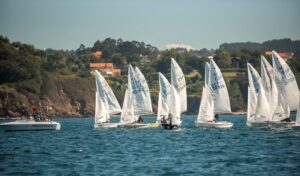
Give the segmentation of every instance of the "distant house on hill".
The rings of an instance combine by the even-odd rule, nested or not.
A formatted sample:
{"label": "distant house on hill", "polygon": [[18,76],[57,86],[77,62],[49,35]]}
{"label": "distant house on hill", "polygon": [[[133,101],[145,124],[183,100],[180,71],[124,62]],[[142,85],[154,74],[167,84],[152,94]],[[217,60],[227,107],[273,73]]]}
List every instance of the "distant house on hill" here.
{"label": "distant house on hill", "polygon": [[95,51],[97,52],[93,52],[92,55],[97,58],[101,58],[102,54],[103,54],[102,51]]}
{"label": "distant house on hill", "polygon": [[104,76],[113,76],[111,77],[120,76],[121,74],[121,70],[119,69],[114,68],[113,63],[90,63],[90,70],[93,75],[95,71],[96,70],[100,71],[103,75]]}
{"label": "distant house on hill", "polygon": [[[280,57],[281,57],[286,61],[293,58],[294,54],[295,53],[289,52],[280,52],[278,53]],[[267,56],[272,56],[272,51],[266,51],[265,54]]]}

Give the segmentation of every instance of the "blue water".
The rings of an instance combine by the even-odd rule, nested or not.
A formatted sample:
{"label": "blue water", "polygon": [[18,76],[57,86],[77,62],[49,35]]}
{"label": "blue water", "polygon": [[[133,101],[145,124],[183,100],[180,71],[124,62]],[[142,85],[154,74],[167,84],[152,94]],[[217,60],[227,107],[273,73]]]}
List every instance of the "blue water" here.
{"label": "blue water", "polygon": [[[0,132],[0,175],[126,175],[241,175],[300,175],[300,133],[292,130],[279,130],[246,128],[244,116],[221,116],[220,119],[233,122],[235,126],[231,129],[203,129],[194,127],[194,116],[184,116],[182,129],[177,131],[171,131],[160,129],[137,129],[133,130],[117,129],[97,130],[93,128],[93,119],[58,119],[62,126],[60,131],[7,132]],[[155,121],[155,117],[147,117],[146,121]]]}

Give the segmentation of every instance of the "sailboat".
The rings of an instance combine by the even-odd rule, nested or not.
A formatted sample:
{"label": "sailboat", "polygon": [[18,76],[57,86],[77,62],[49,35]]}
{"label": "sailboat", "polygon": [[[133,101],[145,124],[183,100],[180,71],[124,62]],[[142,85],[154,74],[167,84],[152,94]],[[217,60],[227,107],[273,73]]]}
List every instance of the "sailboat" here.
{"label": "sailboat", "polygon": [[181,107],[180,98],[179,94],[174,86],[171,83],[170,100],[170,113],[168,119],[167,118],[168,123],[162,123],[161,125],[166,129],[170,129],[170,130],[179,128],[182,122],[181,119]]}
{"label": "sailboat", "polygon": [[291,121],[290,120],[290,111],[294,111],[297,110],[298,106],[299,98],[299,89],[297,84],[296,79],[292,71],[285,61],[281,58],[277,52],[273,51],[272,52],[272,59],[273,71],[274,75],[273,77],[277,87],[278,91],[278,103],[270,121],[270,125],[277,127],[290,126],[294,124],[296,123]]}
{"label": "sailboat", "polygon": [[170,108],[169,109],[170,104],[171,86],[170,84],[163,74],[159,72],[159,85],[160,89],[158,97],[158,107],[157,118],[156,122],[157,124],[161,124],[162,119],[167,120],[169,114]]}
{"label": "sailboat", "polygon": [[268,126],[269,119],[270,115],[270,105],[267,98],[265,90],[263,87],[262,80],[258,73],[253,66],[249,63],[247,63],[248,77],[249,82],[248,91],[248,102],[247,119],[247,123],[246,121],[247,126],[252,127],[259,127]]}
{"label": "sailboat", "polygon": [[153,113],[152,110],[152,106],[149,88],[145,78],[141,71],[137,67],[133,68],[130,64],[128,70],[128,89],[126,90],[122,109],[120,124],[118,127],[125,128],[146,128],[151,127],[151,124],[139,123],[138,122],[140,116],[145,115],[149,115]]}
{"label": "sailboat", "polygon": [[95,120],[94,127],[97,128],[106,128],[117,127],[118,123],[110,123],[110,115],[113,115],[121,112],[121,109],[117,99],[116,98],[112,90],[104,78],[101,74],[101,73],[96,70],[95,73],[96,84],[95,103]]}
{"label": "sailboat", "polygon": [[178,129],[181,124],[181,113],[185,112],[187,109],[187,103],[186,82],[185,77],[182,70],[174,58],[171,58],[171,86],[168,82],[167,79],[162,76],[164,75],[160,75],[160,79],[162,84],[161,89],[161,91],[164,91],[166,96],[165,97],[165,105],[161,104],[161,107],[159,107],[159,114],[163,113],[162,112],[162,106],[165,106],[165,110],[164,115],[168,114],[167,115],[167,116],[168,117],[164,116],[163,123],[161,123],[162,127],[165,129]]}
{"label": "sailboat", "polygon": [[215,116],[214,118],[215,113],[227,113],[231,112],[229,97],[226,85],[224,79],[220,70],[214,61],[211,58],[210,64],[206,63],[205,66],[205,84],[202,91],[202,95],[200,104],[199,111],[197,118],[195,122],[196,127],[206,127],[225,128],[229,128],[233,126],[232,122],[220,121],[216,121]]}

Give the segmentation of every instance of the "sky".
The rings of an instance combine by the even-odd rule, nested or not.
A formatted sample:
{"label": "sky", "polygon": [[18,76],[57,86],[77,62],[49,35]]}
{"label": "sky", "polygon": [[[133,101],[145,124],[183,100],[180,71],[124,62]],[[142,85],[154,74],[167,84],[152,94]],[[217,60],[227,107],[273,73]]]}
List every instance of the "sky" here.
{"label": "sky", "polygon": [[218,48],[220,44],[227,42],[262,42],[267,40],[285,38],[290,38],[294,40],[300,39],[300,0],[0,0],[0,35],[6,36],[12,41],[20,41],[24,43],[32,44],[36,47],[42,49],[50,48],[57,49],[78,49],[81,43],[90,48],[98,40],[103,40],[108,37],[117,39],[142,41],[165,50],[167,46],[180,45],[187,46],[196,49],[206,48],[210,49],[214,49]]}

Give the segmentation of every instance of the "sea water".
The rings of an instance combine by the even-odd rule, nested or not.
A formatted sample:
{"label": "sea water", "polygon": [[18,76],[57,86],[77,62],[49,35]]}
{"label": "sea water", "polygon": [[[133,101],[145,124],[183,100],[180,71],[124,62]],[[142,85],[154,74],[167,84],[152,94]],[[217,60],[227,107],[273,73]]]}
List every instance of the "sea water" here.
{"label": "sea water", "polygon": [[[194,124],[195,116],[182,116],[183,123],[181,129],[174,131],[165,130],[161,128],[143,129],[120,129],[116,128],[103,130],[93,129],[93,118],[57,119],[62,125],[61,131],[0,132],[0,175],[110,175],[224,175],[300,175],[300,132],[296,132],[290,129],[268,129],[248,128],[245,123],[245,116],[220,116],[220,120],[225,120],[235,123],[232,129],[222,129],[196,128]],[[146,122],[155,122],[155,117],[145,117]]]}

